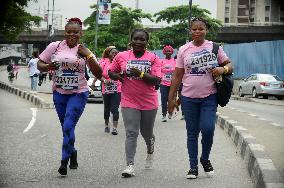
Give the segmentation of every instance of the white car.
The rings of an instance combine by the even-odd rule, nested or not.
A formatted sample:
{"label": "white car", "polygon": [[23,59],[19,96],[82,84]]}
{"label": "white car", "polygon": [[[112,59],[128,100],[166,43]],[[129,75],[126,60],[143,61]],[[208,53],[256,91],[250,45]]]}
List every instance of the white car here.
{"label": "white car", "polygon": [[93,80],[94,82],[95,77],[92,73],[88,71],[89,73],[89,77],[90,77],[88,81],[88,85],[89,93],[88,102],[103,102],[102,89],[101,85],[101,81],[97,79],[94,86],[93,84],[92,86]]}

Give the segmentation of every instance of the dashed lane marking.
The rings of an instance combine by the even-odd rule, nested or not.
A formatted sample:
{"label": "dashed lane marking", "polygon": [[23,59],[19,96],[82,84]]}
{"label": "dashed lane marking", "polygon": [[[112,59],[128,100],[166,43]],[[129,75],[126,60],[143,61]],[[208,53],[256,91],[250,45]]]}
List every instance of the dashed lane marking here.
{"label": "dashed lane marking", "polygon": [[264,118],[259,118],[259,120],[266,121],[268,120]]}
{"label": "dashed lane marking", "polygon": [[250,116],[254,117],[258,116],[254,114],[249,114]]}
{"label": "dashed lane marking", "polygon": [[278,127],[282,126],[281,125],[276,123],[269,123],[272,125]]}

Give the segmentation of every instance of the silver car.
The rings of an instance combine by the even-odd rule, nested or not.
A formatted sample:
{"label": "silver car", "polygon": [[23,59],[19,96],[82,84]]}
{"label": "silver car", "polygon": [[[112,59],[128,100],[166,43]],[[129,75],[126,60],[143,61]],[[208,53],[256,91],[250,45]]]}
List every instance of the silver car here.
{"label": "silver car", "polygon": [[97,79],[95,83],[95,85],[93,85],[94,78],[95,79],[96,79],[94,75],[89,71],[88,70],[89,74],[88,72],[90,79],[89,77],[88,83],[89,93],[88,102],[103,102],[102,89],[101,85],[101,81]]}
{"label": "silver car", "polygon": [[239,96],[242,97],[245,95],[251,95],[256,98],[259,96],[263,96],[263,98],[267,99],[269,95],[270,96],[275,96],[278,100],[282,100],[284,96],[284,83],[278,76],[269,74],[252,74],[241,82],[239,86]]}

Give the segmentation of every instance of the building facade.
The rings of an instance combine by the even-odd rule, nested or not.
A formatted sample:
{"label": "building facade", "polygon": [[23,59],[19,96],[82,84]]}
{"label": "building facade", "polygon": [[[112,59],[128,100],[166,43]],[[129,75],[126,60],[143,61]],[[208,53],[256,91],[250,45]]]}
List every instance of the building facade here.
{"label": "building facade", "polygon": [[261,26],[280,25],[284,25],[284,0],[217,0],[217,19],[223,22],[224,26],[234,26],[248,25]]}

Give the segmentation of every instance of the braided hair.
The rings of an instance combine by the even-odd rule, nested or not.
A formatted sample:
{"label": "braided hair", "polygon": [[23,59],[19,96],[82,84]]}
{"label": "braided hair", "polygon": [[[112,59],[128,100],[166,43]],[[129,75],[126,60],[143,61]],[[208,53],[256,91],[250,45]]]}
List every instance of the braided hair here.
{"label": "braided hair", "polygon": [[71,18],[68,20],[66,26],[65,24],[65,29],[67,25],[72,24],[78,24],[82,30],[82,22],[79,18],[75,17],[76,18]]}
{"label": "braided hair", "polygon": [[140,32],[144,32],[146,35],[146,39],[148,43],[149,39],[149,34],[145,29],[139,28],[138,29],[134,29],[131,34],[131,41],[135,33]]}
{"label": "braided hair", "polygon": [[195,17],[191,19],[191,23],[190,26],[192,26],[193,22],[198,21],[203,22],[208,30],[210,27],[210,26],[207,21],[208,20],[203,19],[205,18],[197,17]]}

